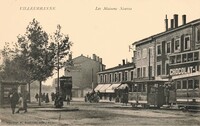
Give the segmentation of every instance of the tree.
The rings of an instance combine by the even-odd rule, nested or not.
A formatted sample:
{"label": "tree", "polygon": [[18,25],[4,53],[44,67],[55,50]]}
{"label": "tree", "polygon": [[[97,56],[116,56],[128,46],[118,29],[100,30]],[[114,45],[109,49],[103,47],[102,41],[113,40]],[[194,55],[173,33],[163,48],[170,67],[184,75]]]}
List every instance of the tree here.
{"label": "tree", "polygon": [[[13,51],[14,53],[14,57],[13,55],[12,61],[18,60],[19,62],[19,66],[21,65],[25,67],[27,67],[23,69],[25,73],[21,72],[19,73],[22,74],[27,74],[29,77],[29,79],[34,81],[36,80],[40,82],[40,88],[39,92],[40,96],[41,94],[42,81],[44,81],[49,77],[53,75],[53,71],[57,68],[59,69],[61,67],[65,64],[65,60],[68,55],[70,52],[70,48],[72,44],[73,43],[69,42],[69,37],[61,33],[61,27],[59,24],[56,31],[53,35],[49,35],[43,30],[41,25],[40,24],[37,20],[33,19],[33,21],[29,23],[29,24],[26,29],[26,33],[24,35],[20,35],[18,36],[18,40],[16,44],[16,46],[14,46],[14,51],[9,48],[5,48],[6,52],[5,50],[4,52],[6,56],[8,51],[10,55]],[[41,105],[41,99],[39,99],[39,105]]]}

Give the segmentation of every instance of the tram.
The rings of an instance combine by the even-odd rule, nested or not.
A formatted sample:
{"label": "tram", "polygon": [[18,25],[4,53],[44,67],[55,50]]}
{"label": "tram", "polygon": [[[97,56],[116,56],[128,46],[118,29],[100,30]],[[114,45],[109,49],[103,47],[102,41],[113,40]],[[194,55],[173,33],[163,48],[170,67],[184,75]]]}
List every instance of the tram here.
{"label": "tram", "polygon": [[135,82],[132,84],[130,85],[129,83],[129,104],[130,102],[133,107],[136,107],[140,105],[145,108],[154,107],[160,108],[162,106],[171,102],[171,103],[176,102],[176,100],[174,94],[174,90],[170,83],[165,81],[164,81],[146,80],[145,81],[141,81]]}

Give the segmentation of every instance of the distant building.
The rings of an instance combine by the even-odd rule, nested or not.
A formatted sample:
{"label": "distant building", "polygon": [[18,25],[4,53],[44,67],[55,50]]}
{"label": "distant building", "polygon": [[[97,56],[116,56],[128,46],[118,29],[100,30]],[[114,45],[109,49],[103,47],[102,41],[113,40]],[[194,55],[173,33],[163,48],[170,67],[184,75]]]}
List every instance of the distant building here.
{"label": "distant building", "polygon": [[72,85],[73,83],[72,90],[72,97],[82,97],[86,95],[86,93],[87,93],[93,89],[97,86],[97,73],[105,69],[105,65],[102,62],[102,58],[100,58],[94,54],[93,53],[93,58],[88,57],[81,55],[77,57],[72,59],[73,64],[71,67],[70,65],[65,67],[64,74],[66,76],[72,76]]}
{"label": "distant building", "polygon": [[111,97],[112,99],[118,97],[116,95],[115,89],[120,88],[125,88],[126,86],[129,87],[128,85],[131,83],[136,76],[134,71],[135,65],[133,63],[125,62],[125,60],[122,60],[122,64],[120,64],[117,66],[107,69],[104,70],[100,72],[99,71],[97,75],[98,77],[98,85],[95,89],[95,92],[99,92],[101,94],[100,98],[103,99],[108,99],[108,97]]}

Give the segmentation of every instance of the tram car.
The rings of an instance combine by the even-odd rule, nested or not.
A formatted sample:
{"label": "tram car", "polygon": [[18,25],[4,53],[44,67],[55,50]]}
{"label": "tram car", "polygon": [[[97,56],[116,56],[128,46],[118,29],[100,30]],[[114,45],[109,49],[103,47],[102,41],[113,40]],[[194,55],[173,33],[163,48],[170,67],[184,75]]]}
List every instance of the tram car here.
{"label": "tram car", "polygon": [[70,76],[63,76],[59,78],[60,83],[59,84],[59,89],[56,89],[56,93],[55,106],[57,108],[59,108],[63,106],[63,102],[66,101],[68,101],[72,99],[72,77]]}
{"label": "tram car", "polygon": [[176,101],[174,90],[176,90],[168,83],[170,82],[161,81],[149,80],[145,80],[147,81],[142,81],[134,82],[134,84],[129,85],[129,104],[130,102],[133,107],[135,107],[139,106],[139,105],[145,108],[154,107],[160,108],[162,106],[166,104],[175,103]]}

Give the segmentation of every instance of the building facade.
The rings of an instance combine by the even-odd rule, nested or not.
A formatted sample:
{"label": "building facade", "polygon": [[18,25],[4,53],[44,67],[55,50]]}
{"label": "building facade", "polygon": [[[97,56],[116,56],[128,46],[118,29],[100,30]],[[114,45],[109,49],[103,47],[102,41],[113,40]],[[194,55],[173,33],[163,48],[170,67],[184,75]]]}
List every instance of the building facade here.
{"label": "building facade", "polygon": [[[171,86],[176,90],[174,95],[176,96],[176,101],[183,101],[200,100],[200,91],[199,86],[200,72],[200,62],[199,58],[200,48],[200,19],[195,20],[188,23],[186,23],[186,15],[182,15],[182,23],[179,27],[178,22],[178,16],[179,15],[175,14],[173,19],[171,19],[171,24],[168,28],[168,21],[167,16],[165,20],[166,27],[166,31],[151,36],[145,39],[138,41],[132,44],[136,47],[136,52],[140,52],[136,56],[135,62],[137,71],[136,70],[137,77],[144,79],[146,69],[149,65],[150,70],[148,70],[149,74],[149,79],[151,79],[151,73],[154,80],[161,81],[166,81],[170,82]],[[146,60],[145,57],[147,55],[141,56],[146,53],[145,47],[153,48],[152,52],[154,56],[151,57],[151,55],[149,52],[149,57],[151,58],[148,63],[148,57]],[[152,71],[151,69],[152,66]]]}
{"label": "building facade", "polygon": [[102,64],[102,58],[100,58],[94,54],[93,53],[93,58],[87,57],[82,55],[72,59],[73,65],[71,66],[66,66],[65,68],[64,75],[67,76],[72,76],[72,97],[81,97],[85,96],[87,92],[91,91],[95,87],[97,86],[97,72],[101,71],[106,68],[104,64]]}
{"label": "building facade", "polygon": [[107,69],[106,69],[102,71],[97,73],[98,81],[98,85],[95,89],[96,92],[100,92],[102,100],[103,99],[108,99],[108,97],[111,97],[112,99],[117,97],[117,95],[115,91],[115,89],[122,89],[128,86],[133,80],[136,76],[134,71],[135,65],[132,63],[126,63],[124,59],[122,63],[117,66]]}

